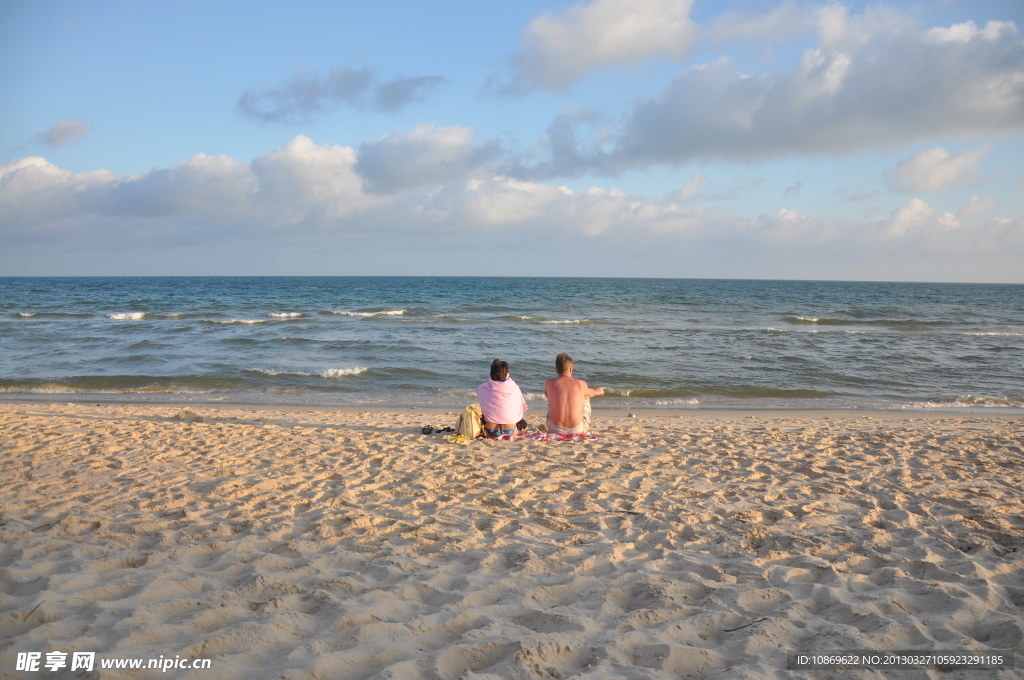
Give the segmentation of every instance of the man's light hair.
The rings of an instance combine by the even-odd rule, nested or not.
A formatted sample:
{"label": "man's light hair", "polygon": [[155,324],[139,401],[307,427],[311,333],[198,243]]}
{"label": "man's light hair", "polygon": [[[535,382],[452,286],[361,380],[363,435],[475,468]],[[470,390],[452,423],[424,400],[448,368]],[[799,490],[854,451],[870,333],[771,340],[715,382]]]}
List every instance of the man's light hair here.
{"label": "man's light hair", "polygon": [[561,353],[556,357],[555,366],[558,375],[565,375],[569,373],[573,366],[573,360],[567,353]]}

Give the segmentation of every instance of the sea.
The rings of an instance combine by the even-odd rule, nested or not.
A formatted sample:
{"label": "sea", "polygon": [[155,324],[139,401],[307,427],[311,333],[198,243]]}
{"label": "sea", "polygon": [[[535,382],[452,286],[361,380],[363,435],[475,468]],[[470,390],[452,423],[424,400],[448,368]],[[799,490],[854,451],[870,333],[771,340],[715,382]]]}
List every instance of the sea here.
{"label": "sea", "polygon": [[461,407],[473,401],[493,359],[504,359],[535,413],[544,413],[543,380],[554,376],[554,357],[564,351],[575,359],[575,376],[607,389],[594,408],[681,409],[904,409],[926,411],[1024,412],[1024,285],[610,278],[334,277],[188,277],[14,278],[0,278],[0,400],[221,402],[259,404]]}

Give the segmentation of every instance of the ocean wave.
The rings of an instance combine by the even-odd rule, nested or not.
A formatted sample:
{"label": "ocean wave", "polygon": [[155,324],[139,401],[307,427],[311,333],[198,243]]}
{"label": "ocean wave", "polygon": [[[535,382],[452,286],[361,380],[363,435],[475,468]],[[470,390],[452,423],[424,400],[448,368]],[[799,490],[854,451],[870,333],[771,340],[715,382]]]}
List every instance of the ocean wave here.
{"label": "ocean wave", "polygon": [[187,320],[196,319],[202,321],[212,321],[209,317],[210,312],[196,311],[194,312],[171,312],[159,314],[153,313],[148,313],[146,318],[182,320]]}
{"label": "ocean wave", "polygon": [[860,335],[867,334],[867,331],[860,330],[840,329],[829,329],[816,327],[812,328],[782,328],[768,327],[761,329],[756,329],[764,332],[775,333],[790,333],[833,334]]}
{"label": "ocean wave", "polygon": [[986,336],[1009,337],[1024,337],[1024,333],[1006,332],[982,332],[965,332],[961,335],[976,336]]}
{"label": "ocean wave", "polygon": [[253,372],[269,376],[278,376],[287,375],[303,377],[312,377],[317,376],[329,379],[334,379],[361,374],[369,370],[367,367],[357,367],[348,368],[338,368],[326,369],[319,372],[273,369],[265,369],[259,368],[250,370]]}
{"label": "ocean wave", "polygon": [[963,395],[953,400],[942,402],[932,401],[903,404],[899,408],[906,409],[935,409],[958,408],[1024,408],[1024,399],[1009,397],[996,397],[980,395]]}
{"label": "ocean wave", "polygon": [[452,316],[447,314],[440,314],[430,318],[420,318],[416,320],[420,323],[434,323],[440,321],[452,323],[476,323],[480,321],[479,319]]}
{"label": "ocean wave", "polygon": [[[175,345],[145,339],[129,345],[128,349],[135,351],[139,350],[154,349],[173,349]],[[150,361],[150,356],[145,359]]]}
{"label": "ocean wave", "polygon": [[388,310],[364,312],[358,312],[342,310],[331,310],[329,313],[342,316],[368,318],[380,316],[401,316],[406,313],[406,309],[394,309],[392,310]]}
{"label": "ocean wave", "polygon": [[252,372],[270,376],[288,375],[309,376],[315,375],[313,373],[297,371],[289,371],[274,369],[267,369],[258,368],[249,370]]}
{"label": "ocean wave", "polygon": [[266,319],[253,319],[238,318],[234,319],[221,320],[213,319],[203,320],[209,323],[227,325],[253,325],[266,323]]}
{"label": "ocean wave", "polygon": [[337,369],[327,369],[320,373],[321,377],[332,379],[337,378],[342,378],[350,376],[362,374],[369,370],[367,367],[354,367],[353,368]]}
{"label": "ocean wave", "polygon": [[689,389],[655,388],[657,387],[605,387],[605,396],[612,398],[641,399],[650,399],[693,398],[695,390]]}
{"label": "ocean wave", "polygon": [[300,318],[304,317],[304,314],[300,312],[283,312],[281,313],[269,313],[268,316],[275,319],[293,319]]}
{"label": "ocean wave", "polygon": [[117,393],[111,390],[91,390],[55,383],[51,384],[27,385],[12,385],[0,386],[0,393],[9,394],[76,394],[89,392],[106,393]]}
{"label": "ocean wave", "polygon": [[[465,400],[476,400],[477,396],[475,390],[465,389],[455,389],[449,388],[442,390],[442,393],[445,397],[457,399],[460,401]],[[529,401],[533,400],[528,395],[524,394],[524,397]]]}
{"label": "ocean wave", "polygon": [[69,312],[18,312],[16,317],[26,319],[30,318],[34,319],[39,318],[89,318],[93,316],[91,313],[85,313],[77,312],[73,313]]}
{"label": "ocean wave", "polygon": [[566,325],[583,324],[587,324],[592,323],[587,319],[574,319],[570,320],[556,320],[540,321],[539,323],[547,325]]}
{"label": "ocean wave", "polygon": [[899,319],[879,319],[857,318],[849,319],[806,316],[784,316],[783,321],[795,325],[874,326],[897,328],[922,328],[939,327],[952,325],[952,322],[943,320],[922,320],[909,318]]}
{"label": "ocean wave", "polygon": [[[141,385],[119,387],[113,384],[103,385],[92,385],[70,384],[51,382],[35,382],[28,383],[0,385],[0,393],[5,394],[118,394],[122,395],[139,394],[207,394],[216,393],[215,389],[185,384],[163,383],[152,383]],[[108,383],[113,383],[117,380],[109,380]]]}
{"label": "ocean wave", "polygon": [[108,314],[108,318],[115,320],[144,320],[147,316],[145,312],[126,312],[122,313],[114,313]]}

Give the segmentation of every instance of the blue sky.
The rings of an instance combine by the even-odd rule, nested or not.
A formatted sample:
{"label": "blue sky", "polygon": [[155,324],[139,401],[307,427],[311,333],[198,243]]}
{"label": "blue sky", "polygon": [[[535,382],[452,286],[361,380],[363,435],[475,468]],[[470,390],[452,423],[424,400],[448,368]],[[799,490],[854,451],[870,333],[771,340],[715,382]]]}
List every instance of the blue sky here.
{"label": "blue sky", "polygon": [[576,3],[74,2],[0,0],[0,275],[386,274],[561,275],[1024,282],[1024,4],[1016,1],[862,2],[603,0]]}

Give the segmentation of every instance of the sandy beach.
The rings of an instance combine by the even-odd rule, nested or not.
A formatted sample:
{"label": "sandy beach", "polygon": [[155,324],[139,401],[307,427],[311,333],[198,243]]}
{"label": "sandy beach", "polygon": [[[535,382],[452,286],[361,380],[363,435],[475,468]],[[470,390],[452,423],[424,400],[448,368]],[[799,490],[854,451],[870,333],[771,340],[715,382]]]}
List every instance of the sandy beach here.
{"label": "sandy beach", "polygon": [[[1024,661],[1024,417],[1007,415],[833,412],[662,413],[595,412],[594,442],[448,442],[442,434],[422,435],[422,425],[454,425],[455,411],[314,409],[210,405],[0,403],[0,677],[291,679],[704,678],[1021,678]],[[799,650],[1016,652],[1016,667],[999,670],[787,670],[788,655]],[[101,660],[175,659],[171,671],[100,669]],[[70,670],[73,652],[96,653],[94,670]],[[47,670],[47,653],[68,653],[67,666]],[[38,672],[17,670],[31,652],[42,655]],[[180,667],[206,658],[211,668]]]}

